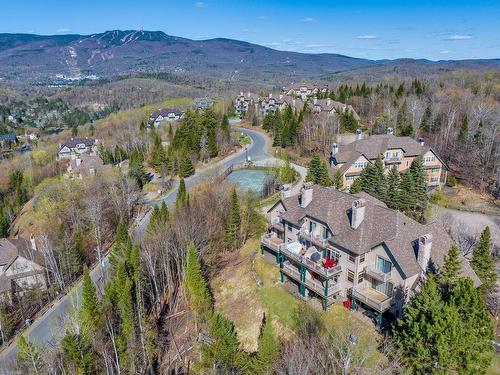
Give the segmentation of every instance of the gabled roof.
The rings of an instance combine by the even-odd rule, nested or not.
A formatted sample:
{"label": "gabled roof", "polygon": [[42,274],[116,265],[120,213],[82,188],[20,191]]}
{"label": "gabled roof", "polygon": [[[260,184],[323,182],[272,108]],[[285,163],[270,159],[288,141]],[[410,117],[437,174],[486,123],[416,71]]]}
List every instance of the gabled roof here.
{"label": "gabled roof", "polygon": [[64,147],[73,148],[75,148],[77,144],[85,144],[86,147],[93,147],[96,142],[97,141],[93,138],[82,138],[74,137],[76,138],[72,138],[61,145],[60,150]]}
{"label": "gabled roof", "polygon": [[168,114],[174,113],[175,115],[180,117],[182,114],[182,113],[179,109],[173,108],[163,108],[165,109],[160,109],[152,113],[150,117],[151,119],[155,119],[161,115],[163,117],[167,117],[170,115]]}
{"label": "gabled roof", "polygon": [[[307,216],[327,224],[333,235],[329,240],[332,245],[341,247],[354,254],[363,254],[380,245],[384,246],[392,255],[403,273],[408,277],[419,274],[422,270],[417,261],[417,246],[419,238],[427,234],[431,234],[433,238],[431,254],[431,263],[438,267],[443,264],[445,256],[452,245],[452,241],[440,222],[435,222],[424,225],[417,222],[398,211],[390,209],[381,201],[363,192],[353,195],[339,191],[334,188],[312,185],[313,192],[312,201],[304,208],[300,206],[299,195],[280,199],[286,211],[280,215],[284,220],[300,226]],[[365,208],[364,219],[357,229],[351,228],[351,211],[353,202],[361,198],[365,200]],[[480,282],[467,261],[463,259],[463,274],[472,278],[477,286]]]}
{"label": "gabled roof", "polygon": [[30,260],[40,265],[43,265],[43,261],[33,249],[32,251],[30,242],[24,239],[20,238],[0,238],[0,266],[7,268],[20,256]]}

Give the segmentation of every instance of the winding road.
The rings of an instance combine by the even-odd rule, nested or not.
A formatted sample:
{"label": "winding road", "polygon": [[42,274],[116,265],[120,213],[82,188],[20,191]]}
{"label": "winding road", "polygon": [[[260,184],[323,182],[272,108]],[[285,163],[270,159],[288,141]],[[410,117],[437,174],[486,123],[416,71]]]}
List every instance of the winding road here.
{"label": "winding road", "polygon": [[[54,302],[50,308],[27,328],[23,334],[30,342],[45,346],[56,346],[64,334],[66,326],[80,305],[81,293],[81,280],[72,288],[70,292]],[[232,164],[243,163],[248,159],[259,165],[274,165],[282,161],[267,154],[270,147],[270,141],[268,137],[260,132],[244,128],[235,127],[239,122],[233,120],[231,123],[233,130],[240,131],[251,137],[252,143],[245,149],[239,151],[214,164],[202,169],[197,170],[195,174],[185,180],[187,189],[201,182],[211,179],[214,175],[228,169]],[[16,358],[16,340],[0,353],[0,374],[4,375],[17,373],[8,369],[13,368]],[[171,207],[174,203],[177,195],[178,183],[160,200],[145,202],[150,205],[158,204],[164,201]],[[136,222],[133,232],[134,237],[141,238],[149,221],[149,213]],[[99,283],[101,273],[98,266],[90,270],[90,275],[95,284]],[[306,169],[296,165],[292,165],[300,174],[302,180],[305,176]],[[103,268],[106,269],[109,259],[103,258]]]}

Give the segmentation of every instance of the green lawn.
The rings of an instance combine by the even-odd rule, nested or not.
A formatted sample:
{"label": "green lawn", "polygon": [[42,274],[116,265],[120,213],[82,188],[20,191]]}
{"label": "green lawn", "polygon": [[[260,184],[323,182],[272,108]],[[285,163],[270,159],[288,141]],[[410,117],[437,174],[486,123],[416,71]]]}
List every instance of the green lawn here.
{"label": "green lawn", "polygon": [[241,146],[245,146],[251,144],[251,138],[247,134],[239,132],[232,132],[231,135],[233,138],[238,139]]}

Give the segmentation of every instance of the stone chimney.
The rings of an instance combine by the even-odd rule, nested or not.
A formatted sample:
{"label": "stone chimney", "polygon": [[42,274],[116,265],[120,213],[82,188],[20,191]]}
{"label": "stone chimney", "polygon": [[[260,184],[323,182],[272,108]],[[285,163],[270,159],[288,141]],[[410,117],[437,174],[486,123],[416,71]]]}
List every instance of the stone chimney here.
{"label": "stone chimney", "polygon": [[327,103],[326,101],[327,105],[328,107],[331,103],[331,99],[329,98],[327,98]]}
{"label": "stone chimney", "polygon": [[283,94],[280,94],[279,97],[280,100],[283,99]]}
{"label": "stone chimney", "polygon": [[338,153],[338,150],[339,148],[337,143],[333,143],[332,148],[332,156]]}
{"label": "stone chimney", "polygon": [[351,216],[351,226],[353,229],[357,229],[362,223],[364,219],[365,214],[366,202],[364,199],[357,199],[352,203]]}
{"label": "stone chimney", "polygon": [[273,94],[271,93],[269,93],[269,98],[272,98]]}
{"label": "stone chimney", "polygon": [[308,183],[305,183],[302,188],[300,194],[300,204],[302,208],[306,208],[312,200],[313,198],[313,191],[312,184]]}
{"label": "stone chimney", "polygon": [[419,138],[418,140],[421,146],[424,146],[425,143],[423,138]]}
{"label": "stone chimney", "polygon": [[418,243],[418,250],[417,259],[418,263],[424,272],[427,271],[428,266],[431,254],[432,242],[432,235],[430,233],[420,237]]}
{"label": "stone chimney", "polygon": [[361,129],[357,129],[356,132],[356,140],[361,140],[362,138],[362,133]]}
{"label": "stone chimney", "polygon": [[247,93],[247,97],[250,98],[251,96],[251,94],[249,90]]}
{"label": "stone chimney", "polygon": [[241,92],[240,90],[240,96],[243,96],[244,95],[242,90]]}
{"label": "stone chimney", "polygon": [[394,131],[392,127],[388,127],[387,130],[387,134],[389,135],[393,135],[394,133]]}
{"label": "stone chimney", "polygon": [[316,106],[317,102],[317,98],[315,97],[313,101],[313,102]]}

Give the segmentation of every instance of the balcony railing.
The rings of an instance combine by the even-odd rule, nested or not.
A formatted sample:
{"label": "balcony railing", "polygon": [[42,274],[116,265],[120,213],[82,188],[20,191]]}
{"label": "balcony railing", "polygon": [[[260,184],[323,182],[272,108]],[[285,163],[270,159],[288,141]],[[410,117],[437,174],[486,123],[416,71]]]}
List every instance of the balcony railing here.
{"label": "balcony railing", "polygon": [[391,279],[392,275],[391,276],[391,272],[385,273],[379,270],[375,267],[368,264],[365,268],[365,273],[371,277],[376,279],[382,282],[385,282]]}
{"label": "balcony railing", "polygon": [[[305,282],[305,286],[320,296],[325,297],[325,287],[319,281],[312,279],[308,279],[306,278]],[[282,269],[285,274],[299,282],[301,282],[299,270],[295,266],[285,262]],[[328,286],[327,294],[327,298],[341,291],[340,285],[337,283],[333,284]]]}
{"label": "balcony railing", "polygon": [[402,161],[402,157],[400,156],[396,156],[398,157],[394,157],[384,158],[384,160],[385,164],[398,163],[400,163]]}
{"label": "balcony railing", "polygon": [[329,268],[328,269],[304,256],[295,253],[287,249],[286,246],[281,246],[280,251],[288,258],[293,260],[298,263],[304,265],[308,269],[325,278],[329,278],[341,272],[341,266],[339,265]]}
{"label": "balcony railing", "polygon": [[283,245],[283,241],[277,237],[274,233],[267,233],[269,234],[264,234],[261,238],[261,244],[262,244],[268,248],[278,253]]}
{"label": "balcony railing", "polygon": [[310,242],[322,248],[326,247],[328,243],[328,238],[324,238],[320,236],[314,234],[303,228],[301,228],[299,234],[302,239]]}
{"label": "balcony railing", "polygon": [[[380,312],[383,312],[387,310],[391,307],[392,298],[374,290],[368,289],[352,289],[352,296],[361,302],[371,307]],[[375,295],[381,297],[379,298],[375,298]]]}

